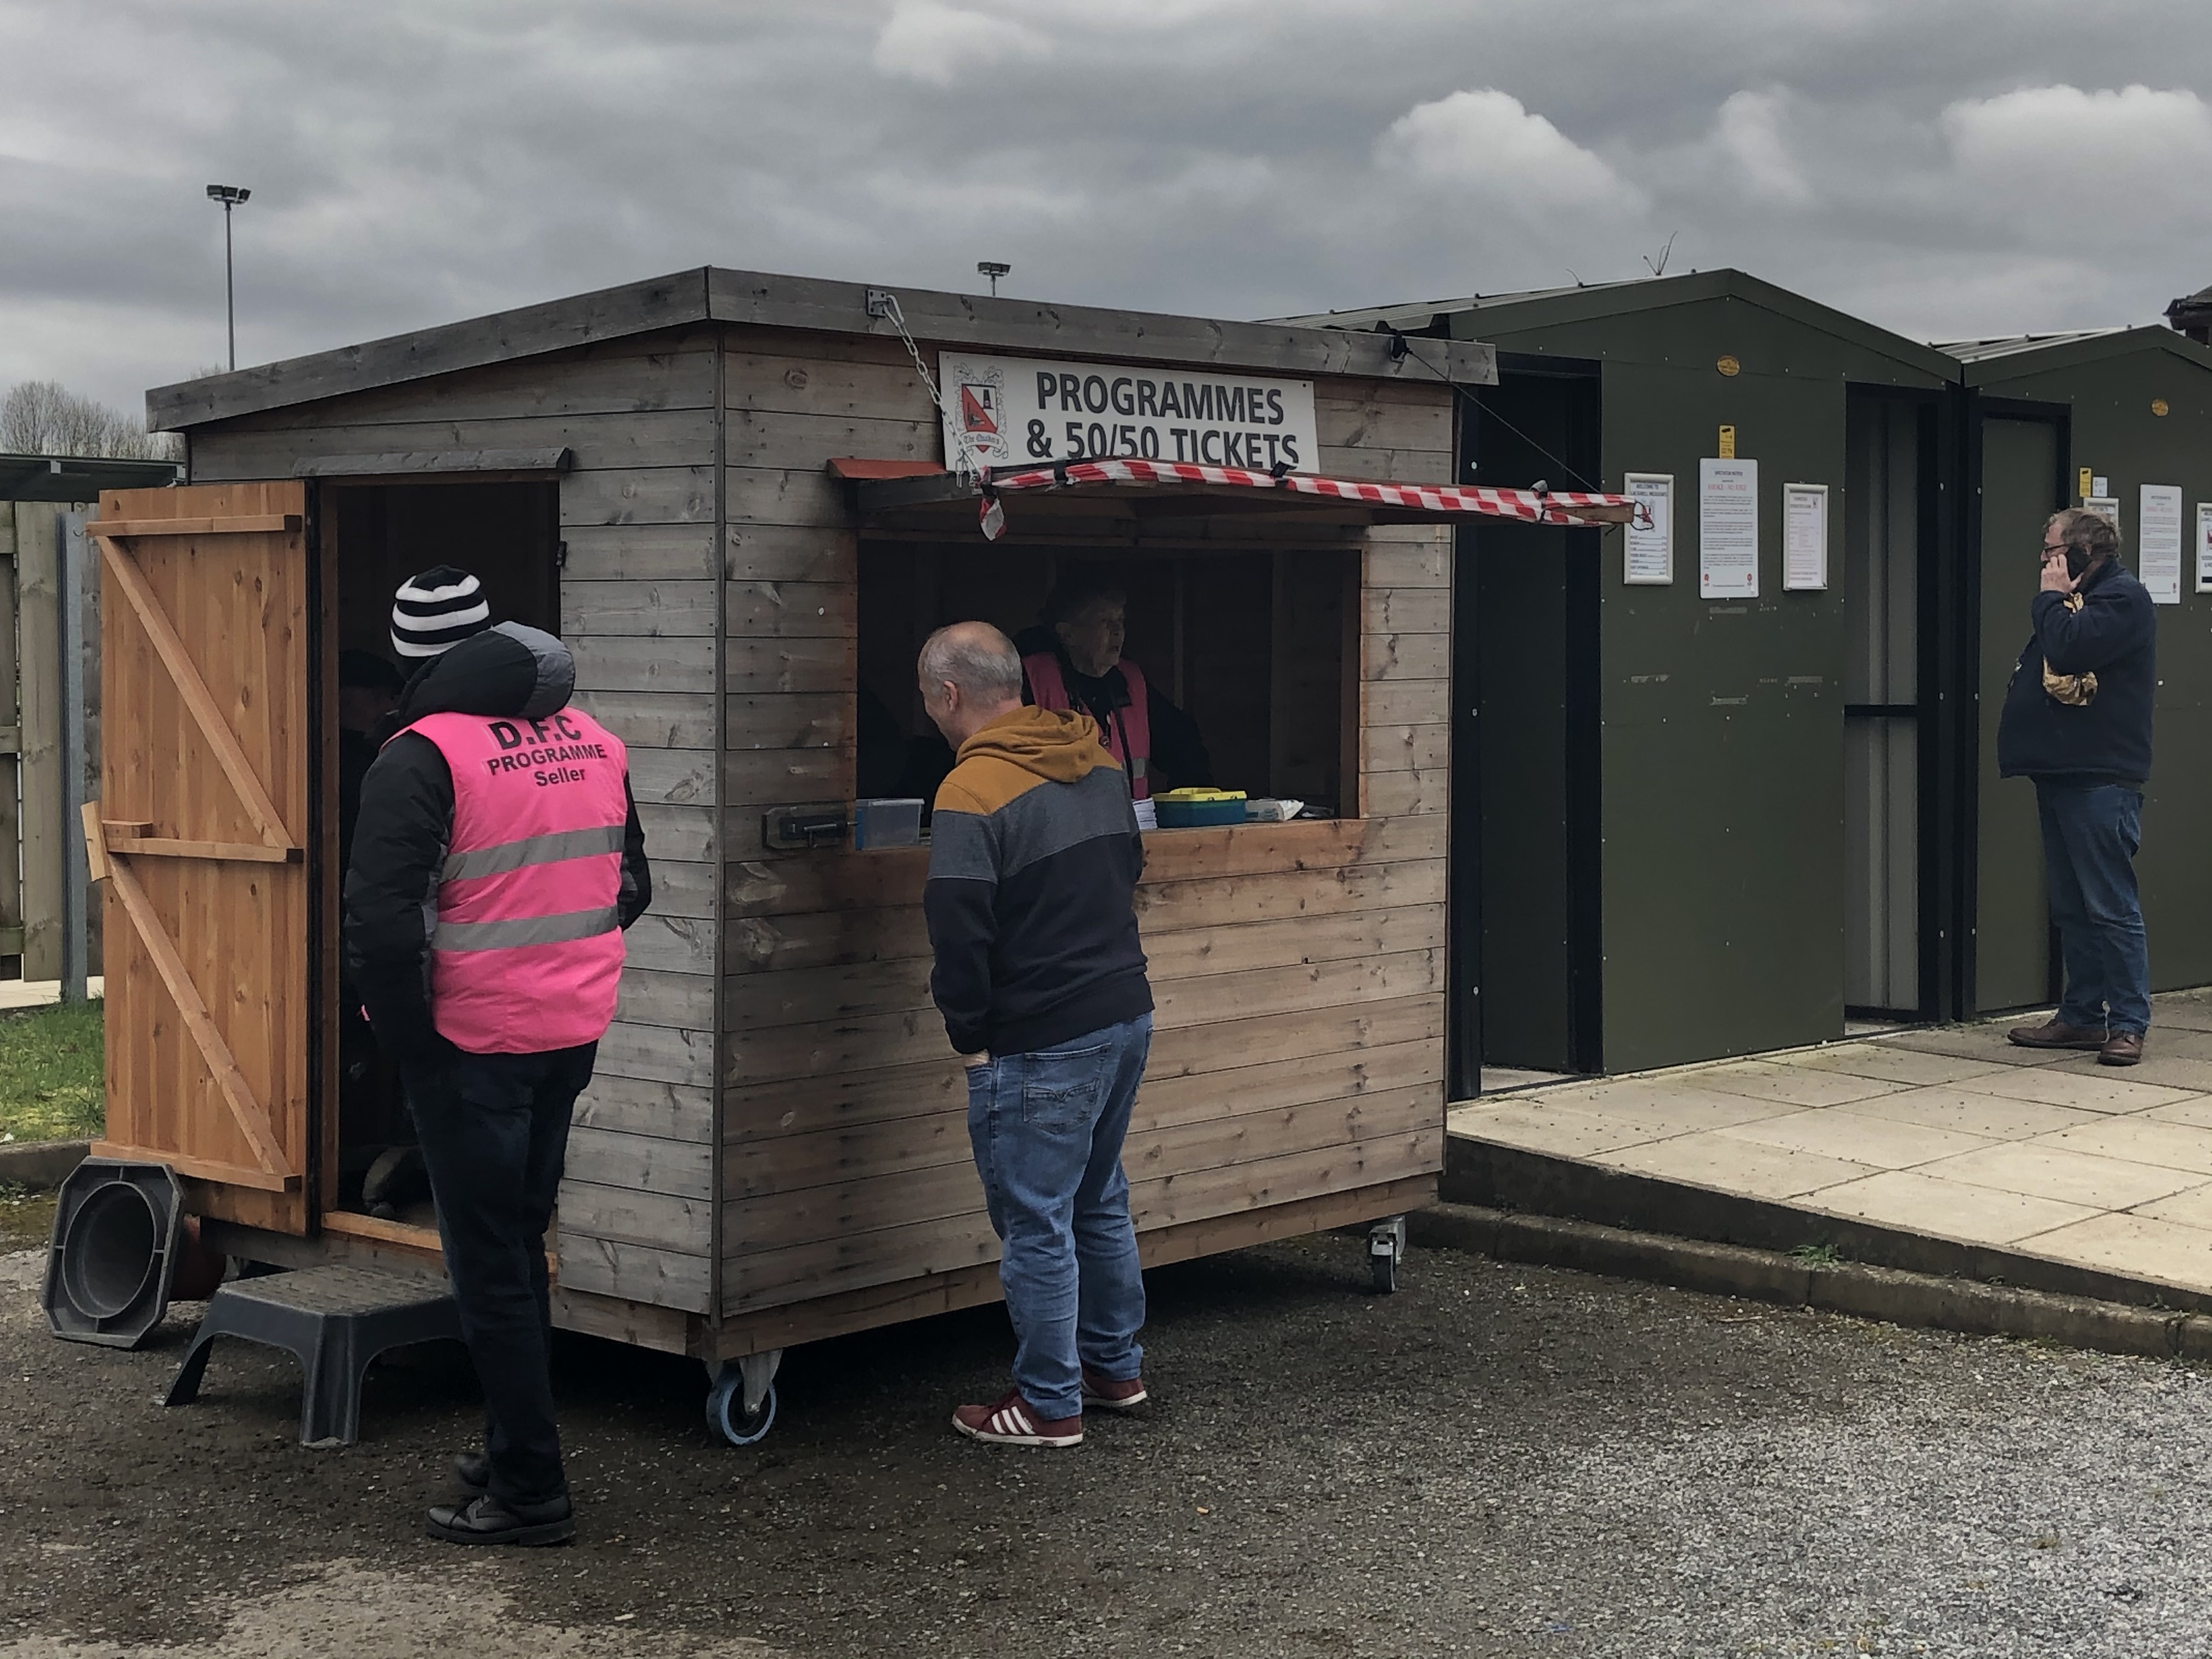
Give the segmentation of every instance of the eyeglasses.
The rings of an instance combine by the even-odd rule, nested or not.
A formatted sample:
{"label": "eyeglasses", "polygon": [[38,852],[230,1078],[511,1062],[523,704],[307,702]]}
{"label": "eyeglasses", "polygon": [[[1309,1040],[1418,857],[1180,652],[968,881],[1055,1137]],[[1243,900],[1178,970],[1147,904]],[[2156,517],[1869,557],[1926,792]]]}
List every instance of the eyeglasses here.
{"label": "eyeglasses", "polygon": [[2062,543],[2056,544],[2045,544],[2042,545],[2042,553],[2046,556],[2055,554],[2065,553],[2068,550],[2066,544]]}

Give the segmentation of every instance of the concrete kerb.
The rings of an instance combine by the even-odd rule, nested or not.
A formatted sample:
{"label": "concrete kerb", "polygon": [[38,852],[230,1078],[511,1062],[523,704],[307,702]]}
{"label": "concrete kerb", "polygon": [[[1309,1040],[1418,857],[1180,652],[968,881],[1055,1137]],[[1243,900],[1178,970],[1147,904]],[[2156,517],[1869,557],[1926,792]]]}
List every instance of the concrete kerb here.
{"label": "concrete kerb", "polygon": [[89,1154],[89,1142],[86,1140],[59,1141],[0,1145],[0,1183],[40,1189],[58,1187]]}
{"label": "concrete kerb", "polygon": [[1799,1306],[1900,1325],[2045,1341],[2072,1347],[2145,1357],[2212,1360],[2212,1317],[1858,1264],[1809,1261],[1774,1251],[1636,1231],[1573,1219],[1443,1202],[1408,1216],[1410,1237],[1423,1246],[1469,1250],[1500,1260],[1557,1267],[1787,1306]]}

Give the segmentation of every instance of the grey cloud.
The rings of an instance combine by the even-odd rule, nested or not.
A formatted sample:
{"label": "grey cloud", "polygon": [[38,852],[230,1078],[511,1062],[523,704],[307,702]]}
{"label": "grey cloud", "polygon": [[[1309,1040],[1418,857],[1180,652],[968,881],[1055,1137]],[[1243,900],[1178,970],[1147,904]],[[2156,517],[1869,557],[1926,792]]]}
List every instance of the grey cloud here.
{"label": "grey cloud", "polygon": [[[1632,274],[1675,231],[1675,266],[1735,264],[1910,332],[1945,334],[2149,319],[2172,295],[2212,282],[2212,238],[2193,174],[2161,175],[2160,149],[2189,143],[2188,99],[2212,85],[2212,40],[2197,0],[2115,0],[2086,15],[2072,0],[1782,0],[1754,8],[1709,0],[902,0],[803,6],[726,0],[399,0],[364,7],[320,0],[114,0],[97,9],[0,0],[12,99],[0,112],[0,379],[57,378],[118,404],[221,355],[221,227],[200,186],[218,177],[256,191],[238,217],[241,355],[278,357],[705,262],[896,283],[973,288],[978,257],[1012,260],[1013,290],[1066,300],[1246,316]],[[1522,146],[1510,179],[1485,173],[1479,146],[1417,165],[1398,125],[1423,107],[1501,120],[1510,100],[1559,140]],[[2067,200],[2038,194],[2051,139],[2014,94],[2047,86],[2109,94],[2141,82],[2159,98],[2059,104],[2053,127],[2087,112],[2103,123],[2072,159]],[[2072,215],[2096,223],[2113,246],[2057,230]]]}

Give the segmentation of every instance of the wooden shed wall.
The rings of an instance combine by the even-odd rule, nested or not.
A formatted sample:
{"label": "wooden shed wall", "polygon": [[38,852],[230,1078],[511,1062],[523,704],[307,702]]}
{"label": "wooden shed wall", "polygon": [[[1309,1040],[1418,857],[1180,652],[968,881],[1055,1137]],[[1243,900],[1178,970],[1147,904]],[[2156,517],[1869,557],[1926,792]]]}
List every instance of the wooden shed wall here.
{"label": "wooden shed wall", "polygon": [[[852,794],[858,539],[829,457],[939,459],[936,419],[897,343],[733,326],[644,337],[347,396],[196,429],[191,447],[196,479],[287,477],[301,456],[566,446],[574,468],[561,482],[562,634],[578,659],[579,699],[626,740],[656,875],[653,911],[632,931],[620,1012],[577,1117],[559,1218],[563,1286],[695,1314],[709,1312],[719,1278],[723,1316],[769,1332],[800,1303],[904,1307],[990,1295],[995,1253],[966,1148],[963,1083],[929,1002],[919,902],[926,854],[771,854],[759,839],[764,807]],[[1360,559],[1359,820],[1156,835],[1139,902],[1159,1010],[1152,1064],[1129,1144],[1134,1208],[1153,1255],[1200,1248],[1187,1224],[1219,1222],[1205,1249],[1237,1243],[1238,1217],[1328,1225],[1330,1194],[1401,1182],[1412,1198],[1442,1163],[1449,573],[1448,532],[1393,527],[1369,532]],[[1324,470],[1345,476],[1440,482],[1452,476],[1452,396],[1437,386],[1326,380],[1316,386]],[[726,890],[726,1070],[716,1146],[714,1014],[717,875]],[[718,488],[726,722],[719,825],[714,778]],[[1264,547],[1264,527],[1245,524],[1220,533]]]}
{"label": "wooden shed wall", "polygon": [[[823,468],[829,457],[939,459],[936,416],[898,343],[733,328],[726,335],[729,629],[722,854],[728,886],[721,1302],[736,1350],[801,1334],[779,1310],[829,1297],[882,1310],[908,1295],[912,1311],[989,1295],[996,1253],[967,1147],[964,1083],[927,994],[927,945],[919,908],[925,853],[771,854],[759,840],[764,807],[851,796],[858,543],[843,497]],[[1316,1197],[1433,1174],[1442,1158],[1449,576],[1448,532],[1424,527],[1370,532],[1363,560],[1359,682],[1362,820],[1160,834],[1149,837],[1140,915],[1158,1000],[1158,1035],[1126,1158],[1140,1232],[1285,1206],[1322,1225]],[[1454,453],[1452,394],[1436,386],[1338,380],[1316,384],[1323,470],[1358,477],[1449,481]]]}
{"label": "wooden shed wall", "polygon": [[715,831],[714,813],[716,349],[710,331],[641,337],[256,415],[193,431],[190,450],[195,480],[289,477],[300,457],[471,448],[568,447],[574,469],[561,480],[562,636],[576,657],[580,702],[625,740],[654,874],[653,910],[631,930],[617,1020],[601,1045],[594,1083],[579,1105],[560,1204],[558,1248],[563,1287],[700,1313],[711,1297]]}

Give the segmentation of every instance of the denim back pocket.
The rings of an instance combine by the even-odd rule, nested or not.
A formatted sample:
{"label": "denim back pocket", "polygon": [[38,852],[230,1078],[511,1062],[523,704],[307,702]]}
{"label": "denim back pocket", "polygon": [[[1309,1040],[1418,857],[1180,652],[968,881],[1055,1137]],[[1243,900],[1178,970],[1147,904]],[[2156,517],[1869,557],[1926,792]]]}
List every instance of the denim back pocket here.
{"label": "denim back pocket", "polygon": [[1106,1042],[1075,1049],[1036,1052],[1024,1056],[1020,1109],[1024,1123],[1047,1132],[1066,1131],[1087,1126],[1097,1115],[1113,1058],[1113,1045]]}

